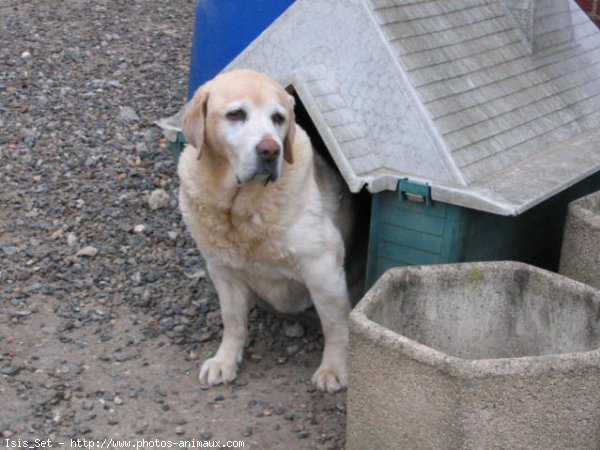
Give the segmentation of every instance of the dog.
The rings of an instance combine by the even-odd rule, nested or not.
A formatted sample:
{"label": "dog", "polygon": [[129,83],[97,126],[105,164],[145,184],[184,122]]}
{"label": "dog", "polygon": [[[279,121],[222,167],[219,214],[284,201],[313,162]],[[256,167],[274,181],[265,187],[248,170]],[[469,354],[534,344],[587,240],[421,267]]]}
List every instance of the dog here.
{"label": "dog", "polygon": [[212,385],[231,383],[235,379],[242,359],[249,312],[258,296],[282,313],[298,313],[314,305],[320,320],[325,342],[321,363],[311,379],[318,390],[337,392],[347,386],[348,315],[350,308],[344,262],[347,242],[351,239],[353,222],[352,202],[341,178],[313,149],[308,134],[295,122],[294,97],[272,78],[254,71],[236,70],[223,73],[201,86],[196,92],[184,116],[182,130],[188,142],[177,165],[180,181],[179,202],[183,220],[207,263],[207,268],[218,294],[224,330],[222,341],[215,355],[202,364],[199,375],[200,381]]}

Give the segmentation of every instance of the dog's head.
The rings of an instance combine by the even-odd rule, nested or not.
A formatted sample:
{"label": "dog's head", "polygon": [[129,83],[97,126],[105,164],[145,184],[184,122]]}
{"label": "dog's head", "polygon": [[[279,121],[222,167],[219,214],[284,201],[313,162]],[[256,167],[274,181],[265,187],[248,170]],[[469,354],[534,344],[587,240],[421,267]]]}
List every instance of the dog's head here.
{"label": "dog's head", "polygon": [[198,150],[200,158],[204,152],[210,153],[210,157],[225,160],[230,164],[239,184],[244,184],[256,178],[267,181],[276,181],[280,174],[284,160],[289,164],[293,163],[292,147],[295,129],[294,100],[276,81],[263,74],[246,70],[237,70],[224,73],[201,86],[194,95],[190,106],[184,117],[183,132],[188,142]]}

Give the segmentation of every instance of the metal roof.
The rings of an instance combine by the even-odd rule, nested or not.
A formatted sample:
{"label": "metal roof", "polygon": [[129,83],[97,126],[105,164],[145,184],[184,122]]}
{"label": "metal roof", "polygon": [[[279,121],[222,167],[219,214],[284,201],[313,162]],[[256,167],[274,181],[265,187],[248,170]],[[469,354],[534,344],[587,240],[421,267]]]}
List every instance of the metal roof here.
{"label": "metal roof", "polygon": [[600,169],[600,32],[572,0],[333,0],[299,0],[231,63],[228,68],[244,67],[266,72],[286,84],[293,85],[352,191],[359,191],[365,184],[371,192],[396,188],[397,180],[405,177],[431,183],[433,199],[501,214],[518,214]]}

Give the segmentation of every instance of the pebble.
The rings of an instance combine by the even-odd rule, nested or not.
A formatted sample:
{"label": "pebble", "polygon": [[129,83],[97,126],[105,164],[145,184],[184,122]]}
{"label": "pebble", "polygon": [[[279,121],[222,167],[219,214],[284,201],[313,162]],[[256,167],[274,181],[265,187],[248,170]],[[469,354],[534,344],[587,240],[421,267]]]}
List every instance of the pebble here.
{"label": "pebble", "polygon": [[2,247],[2,251],[8,256],[11,256],[16,254],[19,252],[19,248],[18,248],[14,246],[4,246],[6,247]]}
{"label": "pebble", "polygon": [[119,118],[127,122],[136,122],[140,120],[139,116],[133,108],[128,106],[122,106],[120,107],[119,108]]}
{"label": "pebble", "polygon": [[296,436],[300,439],[305,439],[309,437],[310,435],[311,434],[307,431],[303,430],[298,432],[297,431]]}
{"label": "pebble", "polygon": [[177,426],[175,429],[175,433],[179,435],[181,435],[185,433],[185,428],[182,426]]}
{"label": "pebble", "polygon": [[91,401],[84,401],[82,404],[82,409],[86,410],[87,411],[91,411],[94,407],[94,403]]}
{"label": "pebble", "polygon": [[67,244],[70,248],[71,247],[75,246],[78,240],[77,237],[74,233],[68,233],[67,236]]}
{"label": "pebble", "polygon": [[204,269],[200,269],[195,272],[191,274],[186,274],[187,277],[198,281],[202,280],[206,278],[206,272]]}
{"label": "pebble", "polygon": [[3,375],[12,376],[17,375],[23,368],[23,367],[8,365],[10,366],[5,366],[0,369],[0,371]]}
{"label": "pebble", "polygon": [[296,344],[292,344],[292,345],[286,347],[286,353],[290,356],[291,356],[299,352],[301,348],[300,345]]}
{"label": "pebble", "polygon": [[202,333],[198,338],[198,341],[201,342],[207,342],[212,340],[213,338],[213,334],[210,332],[206,333]]}
{"label": "pebble", "polygon": [[297,323],[292,323],[284,322],[283,325],[284,332],[287,337],[298,338],[304,336],[305,331],[303,326],[301,324]]}
{"label": "pebble", "polygon": [[246,426],[242,434],[244,437],[248,437],[252,436],[253,432],[253,430],[252,426]]}
{"label": "pebble", "polygon": [[96,247],[90,246],[86,246],[77,251],[76,256],[81,257],[89,257],[91,258],[97,255],[99,251]]}
{"label": "pebble", "polygon": [[155,210],[162,209],[169,205],[170,198],[169,194],[163,189],[161,187],[160,189],[156,189],[151,192],[148,198],[148,204],[151,210]]}
{"label": "pebble", "polygon": [[174,321],[173,318],[169,317],[165,317],[159,321],[159,326],[165,328],[171,327],[172,326]]}
{"label": "pebble", "polygon": [[145,420],[144,420],[137,422],[135,426],[135,430],[134,430],[136,434],[141,435],[145,433],[147,428],[149,427],[149,422]]}

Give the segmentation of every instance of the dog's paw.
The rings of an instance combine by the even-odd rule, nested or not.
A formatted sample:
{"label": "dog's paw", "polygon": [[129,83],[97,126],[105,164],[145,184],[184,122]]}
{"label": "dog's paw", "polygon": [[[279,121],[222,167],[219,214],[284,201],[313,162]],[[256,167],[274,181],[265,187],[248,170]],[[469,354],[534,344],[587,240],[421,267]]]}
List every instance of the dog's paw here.
{"label": "dog's paw", "polygon": [[332,365],[328,365],[326,366],[322,364],[314,374],[311,380],[318,390],[334,393],[344,389],[347,387],[347,381],[348,377],[346,368],[343,364],[338,366]]}
{"label": "dog's paw", "polygon": [[201,383],[206,383],[210,385],[227,384],[231,382],[237,377],[238,365],[235,361],[225,360],[221,358],[213,357],[208,359],[202,364],[199,375],[199,379]]}

